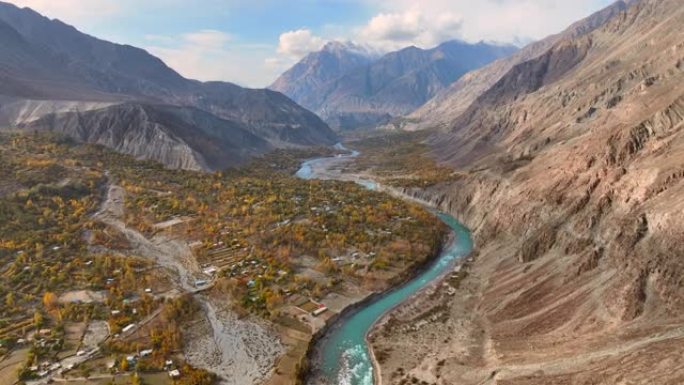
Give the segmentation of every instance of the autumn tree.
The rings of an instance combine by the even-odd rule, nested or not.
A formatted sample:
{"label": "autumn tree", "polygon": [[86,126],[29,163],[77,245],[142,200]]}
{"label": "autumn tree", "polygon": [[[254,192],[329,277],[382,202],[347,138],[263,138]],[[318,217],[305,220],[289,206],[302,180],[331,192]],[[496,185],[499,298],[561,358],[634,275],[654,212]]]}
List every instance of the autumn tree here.
{"label": "autumn tree", "polygon": [[122,358],[120,362],[119,367],[121,371],[125,372],[129,370],[129,365],[128,361],[125,357],[123,358]]}
{"label": "autumn tree", "polygon": [[47,291],[44,295],[42,301],[43,299],[43,304],[46,310],[50,311],[55,309],[58,305],[58,299],[56,295],[52,292]]}
{"label": "autumn tree", "polygon": [[143,382],[137,372],[135,372],[131,377],[131,385],[143,385]]}

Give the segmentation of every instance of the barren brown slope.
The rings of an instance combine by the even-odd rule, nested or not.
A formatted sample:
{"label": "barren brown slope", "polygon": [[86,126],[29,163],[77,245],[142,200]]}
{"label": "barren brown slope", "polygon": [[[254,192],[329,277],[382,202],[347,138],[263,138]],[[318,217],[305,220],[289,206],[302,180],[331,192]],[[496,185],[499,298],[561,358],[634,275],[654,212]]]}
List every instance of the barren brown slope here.
{"label": "barren brown slope", "polygon": [[[412,190],[408,192],[427,197],[463,219],[474,230],[479,251],[459,295],[434,297],[396,314],[397,321],[386,325],[387,337],[373,345],[383,355],[383,377],[387,383],[399,383],[412,377],[439,384],[684,384],[684,160],[684,9],[679,0],[643,0],[590,34],[558,42],[542,56],[513,68],[445,133],[434,139],[437,156],[465,171],[461,180],[426,191]],[[414,332],[406,328],[432,307],[447,315]]]}
{"label": "barren brown slope", "polygon": [[605,24],[607,20],[626,9],[634,1],[627,1],[619,0],[607,7],[573,24],[562,32],[532,43],[511,55],[493,62],[485,67],[469,72],[448,87],[418,109],[403,119],[399,119],[393,123],[405,129],[413,130],[439,127],[444,128],[448,127],[451,122],[466,110],[475,99],[490,88],[514,66],[537,57],[543,53],[560,40],[576,38],[591,32]]}

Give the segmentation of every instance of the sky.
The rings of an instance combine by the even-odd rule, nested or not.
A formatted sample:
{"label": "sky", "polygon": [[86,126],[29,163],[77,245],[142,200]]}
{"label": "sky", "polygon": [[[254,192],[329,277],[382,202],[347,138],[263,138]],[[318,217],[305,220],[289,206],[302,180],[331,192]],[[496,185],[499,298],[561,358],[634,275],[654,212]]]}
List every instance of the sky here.
{"label": "sky", "polygon": [[277,76],[310,52],[315,51],[331,40],[351,41],[385,52],[413,45],[427,49],[447,40],[459,39],[471,42],[486,41],[521,45],[560,31],[572,23],[610,4],[613,0],[4,0],[22,7],[27,6],[51,18],[60,19],[84,32],[103,39],[143,48],[164,60],[167,64],[186,77],[202,80],[223,80],[250,87],[265,87],[274,81]]}

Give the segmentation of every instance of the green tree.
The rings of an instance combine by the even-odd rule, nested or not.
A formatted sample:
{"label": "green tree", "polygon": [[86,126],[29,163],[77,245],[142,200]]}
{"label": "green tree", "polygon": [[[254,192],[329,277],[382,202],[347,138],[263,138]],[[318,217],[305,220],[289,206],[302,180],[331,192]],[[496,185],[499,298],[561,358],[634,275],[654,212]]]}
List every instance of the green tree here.
{"label": "green tree", "polygon": [[38,328],[42,327],[44,324],[44,318],[41,312],[40,311],[36,311],[33,318],[35,327]]}
{"label": "green tree", "polygon": [[11,292],[7,294],[5,298],[5,304],[8,308],[12,308],[16,305],[14,293]]}

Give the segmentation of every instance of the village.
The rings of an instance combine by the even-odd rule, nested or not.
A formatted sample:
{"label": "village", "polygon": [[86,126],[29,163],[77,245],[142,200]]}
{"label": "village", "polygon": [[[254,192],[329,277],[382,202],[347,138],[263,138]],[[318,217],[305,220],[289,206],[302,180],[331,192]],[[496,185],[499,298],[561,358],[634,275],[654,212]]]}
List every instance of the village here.
{"label": "village", "polygon": [[214,382],[212,373],[202,369],[203,357],[190,366],[184,356],[190,330],[205,322],[207,306],[219,306],[274,331],[284,347],[267,379],[275,385],[297,376],[311,337],[339,312],[374,292],[383,290],[438,249],[444,229],[420,207],[344,182],[303,181],[290,176],[300,158],[289,153],[276,154],[282,160],[264,159],[245,169],[209,174],[167,169],[93,147],[54,142],[48,137],[18,137],[2,139],[11,145],[12,162],[2,163],[6,178],[19,176],[43,183],[41,190],[26,190],[18,179],[13,193],[0,196],[0,208],[6,207],[2,241],[0,274],[17,289],[0,286],[0,298],[5,305],[0,312],[0,383],[65,381],[77,385],[139,382],[153,384],[202,385]]}

